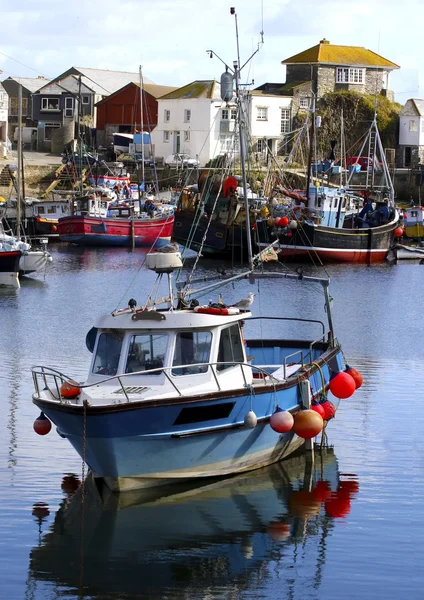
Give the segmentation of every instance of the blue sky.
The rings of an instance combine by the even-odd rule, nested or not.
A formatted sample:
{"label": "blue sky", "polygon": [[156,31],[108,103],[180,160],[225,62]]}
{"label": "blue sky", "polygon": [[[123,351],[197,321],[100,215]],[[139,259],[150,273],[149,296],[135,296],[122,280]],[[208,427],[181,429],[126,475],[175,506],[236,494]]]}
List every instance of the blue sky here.
{"label": "blue sky", "polygon": [[114,0],[74,0],[71,4],[48,0],[22,0],[17,4],[4,2],[1,10],[3,27],[0,42],[0,58],[1,80],[10,75],[30,77],[41,75],[52,78],[72,66],[80,66],[137,72],[140,64],[146,77],[159,84],[181,86],[197,79],[219,79],[223,67],[217,58],[210,60],[205,50],[212,49],[230,65],[237,56],[236,51],[234,17],[230,15],[230,6],[234,3],[238,20],[241,60],[245,61],[257,47],[260,30],[264,30],[264,45],[244,73],[244,82],[254,80],[255,86],[267,82],[284,82],[285,74],[281,60],[317,44],[324,37],[334,44],[363,46],[378,53],[402,67],[391,76],[390,88],[395,91],[397,100],[403,104],[410,97],[424,97],[424,61],[422,57],[422,29],[424,21],[424,0],[336,0],[244,0],[238,4],[225,0],[148,0],[118,1]]}

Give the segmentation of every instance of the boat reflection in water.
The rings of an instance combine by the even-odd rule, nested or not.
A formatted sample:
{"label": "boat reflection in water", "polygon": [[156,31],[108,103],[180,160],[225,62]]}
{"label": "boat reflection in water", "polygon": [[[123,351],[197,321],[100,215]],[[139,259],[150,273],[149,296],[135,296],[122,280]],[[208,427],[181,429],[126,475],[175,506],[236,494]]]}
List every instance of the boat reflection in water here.
{"label": "boat reflection in water", "polygon": [[[314,466],[304,455],[294,457],[261,470],[199,486],[174,486],[170,488],[115,494],[104,488],[98,489],[91,478],[87,478],[82,513],[81,489],[66,499],[56,516],[50,532],[41,537],[39,546],[32,550],[30,562],[30,581],[48,582],[94,598],[131,597],[135,596],[174,597],[205,592],[253,590],[278,571],[279,584],[289,589],[293,585],[293,565],[305,561],[304,570],[297,569],[296,589],[305,593],[306,588],[318,589],[325,564],[325,540],[334,525],[334,519],[347,516],[359,485],[355,477],[339,475],[336,457],[330,448],[317,453]],[[62,489],[73,491],[69,474]]]}

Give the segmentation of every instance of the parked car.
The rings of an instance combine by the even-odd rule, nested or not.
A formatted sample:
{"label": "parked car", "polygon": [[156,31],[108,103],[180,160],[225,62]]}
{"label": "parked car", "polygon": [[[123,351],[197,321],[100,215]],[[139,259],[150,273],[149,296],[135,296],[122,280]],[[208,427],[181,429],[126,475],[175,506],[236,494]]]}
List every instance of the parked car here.
{"label": "parked car", "polygon": [[362,168],[360,169],[364,171],[368,169],[371,169],[373,165],[374,160],[374,167],[377,171],[382,169],[382,163],[375,158],[373,160],[371,157],[361,156],[354,156],[352,157],[346,157],[346,167],[357,164]]}
{"label": "parked car", "polygon": [[168,156],[165,160],[165,164],[170,166],[174,166],[179,167],[177,166],[190,167],[198,167],[200,163],[199,163],[198,159],[190,157],[190,155],[181,153],[175,153],[177,154],[172,154]]}

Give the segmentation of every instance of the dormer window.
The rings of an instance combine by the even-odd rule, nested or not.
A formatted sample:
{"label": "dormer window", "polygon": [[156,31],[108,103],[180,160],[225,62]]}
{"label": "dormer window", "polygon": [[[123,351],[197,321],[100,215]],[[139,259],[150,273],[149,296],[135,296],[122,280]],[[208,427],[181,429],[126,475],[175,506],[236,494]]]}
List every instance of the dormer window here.
{"label": "dormer window", "polygon": [[336,73],[336,82],[339,83],[357,84],[361,84],[365,83],[365,69],[359,68],[348,68],[344,67],[342,68],[337,68]]}

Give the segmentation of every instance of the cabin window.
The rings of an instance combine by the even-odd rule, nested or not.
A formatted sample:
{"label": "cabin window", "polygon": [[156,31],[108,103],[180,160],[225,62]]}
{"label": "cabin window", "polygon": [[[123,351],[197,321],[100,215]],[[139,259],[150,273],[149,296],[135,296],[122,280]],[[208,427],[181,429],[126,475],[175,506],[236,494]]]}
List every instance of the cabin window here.
{"label": "cabin window", "polygon": [[52,214],[56,213],[56,206],[49,206],[47,212],[49,213],[47,214]]}
{"label": "cabin window", "polygon": [[[157,369],[164,366],[165,355],[168,345],[168,334],[156,333],[158,334],[149,334],[135,335],[131,336],[125,372],[130,373],[141,371],[146,371],[152,369]],[[151,374],[154,375],[159,375],[162,371],[158,371]]]}
{"label": "cabin window", "polygon": [[[172,375],[182,375],[206,373],[208,369],[208,364],[200,365],[198,363],[208,363],[210,359],[210,354],[212,338],[211,332],[205,331],[189,331],[177,333],[173,361],[173,366],[181,366],[172,370]],[[197,366],[189,366],[191,365],[199,365]]]}
{"label": "cabin window", "polygon": [[218,363],[231,363],[229,364],[218,364],[217,370],[220,371],[230,368],[237,363],[244,362],[244,357],[243,346],[240,333],[240,329],[238,324],[235,324],[221,331],[221,335],[218,353]]}
{"label": "cabin window", "polygon": [[112,376],[116,375],[118,367],[123,338],[123,334],[114,330],[102,333],[99,336],[93,367],[93,373],[98,374]]}
{"label": "cabin window", "polygon": [[416,211],[411,211],[411,217],[417,218],[418,216],[418,212]]}
{"label": "cabin window", "polygon": [[37,209],[37,213],[40,214],[44,214],[45,212],[45,207],[43,206],[38,206]]}

